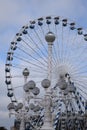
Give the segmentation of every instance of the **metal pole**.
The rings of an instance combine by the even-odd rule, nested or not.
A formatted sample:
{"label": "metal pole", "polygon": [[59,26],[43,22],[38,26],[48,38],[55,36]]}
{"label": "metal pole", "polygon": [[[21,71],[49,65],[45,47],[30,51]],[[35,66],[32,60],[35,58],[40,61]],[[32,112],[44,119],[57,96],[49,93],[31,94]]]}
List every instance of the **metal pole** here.
{"label": "metal pole", "polygon": [[[20,127],[20,130],[25,130],[25,113],[24,115],[25,111],[25,98],[26,94],[24,90],[23,92],[23,104],[22,115]],[[27,68],[25,68],[23,72],[24,80],[24,84],[28,83],[27,82],[27,79],[29,75],[29,72]]]}
{"label": "metal pole", "polygon": [[48,78],[51,82],[52,76],[52,46],[53,44],[52,43],[48,43]]}

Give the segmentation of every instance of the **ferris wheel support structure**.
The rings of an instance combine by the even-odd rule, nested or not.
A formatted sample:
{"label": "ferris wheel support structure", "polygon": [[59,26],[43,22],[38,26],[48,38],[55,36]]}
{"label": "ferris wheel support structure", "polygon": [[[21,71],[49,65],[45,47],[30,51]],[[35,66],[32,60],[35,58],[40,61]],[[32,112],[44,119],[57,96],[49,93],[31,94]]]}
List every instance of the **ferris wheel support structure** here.
{"label": "ferris wheel support structure", "polygon": [[[61,129],[66,130],[66,126],[70,130],[75,129],[75,130],[79,129],[83,130],[86,129],[87,121],[86,119],[87,115],[87,102],[86,104],[87,98],[87,59],[87,31],[82,28],[77,26],[74,22],[68,19],[58,16],[48,16],[46,17],[42,17],[32,21],[29,21],[29,23],[21,28],[21,30],[17,33],[15,37],[11,43],[7,55],[5,70],[6,78],[7,92],[8,90],[7,96],[11,99],[11,103],[9,103],[8,108],[10,114],[15,115],[17,121],[19,122],[20,130],[28,129],[33,130],[31,129],[39,130],[37,129],[46,130],[59,130]],[[84,128],[81,127],[84,126]]]}
{"label": "ferris wheel support structure", "polygon": [[55,36],[52,32],[48,32],[45,37],[46,40],[48,45],[48,78],[50,82],[50,86],[47,86],[46,88],[48,87],[49,90],[48,91],[46,90],[45,99],[44,110],[45,108],[44,119],[44,124],[41,129],[42,130],[54,130],[53,125],[52,117],[51,108],[52,103],[51,105],[51,103],[52,101],[50,93],[51,95],[50,91],[51,93],[51,89],[52,85],[51,87],[52,73],[52,51],[53,43],[55,40]]}

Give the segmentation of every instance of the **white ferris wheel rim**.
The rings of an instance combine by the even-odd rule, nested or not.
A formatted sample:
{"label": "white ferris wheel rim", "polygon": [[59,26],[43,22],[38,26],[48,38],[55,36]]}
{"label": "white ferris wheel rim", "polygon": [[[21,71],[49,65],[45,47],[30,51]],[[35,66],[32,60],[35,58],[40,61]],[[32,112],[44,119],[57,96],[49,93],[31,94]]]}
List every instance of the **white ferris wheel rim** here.
{"label": "white ferris wheel rim", "polygon": [[[23,86],[23,77],[22,73],[23,69],[28,68],[29,72],[30,72],[29,79],[30,80],[35,80],[38,86],[40,83],[44,78],[48,78],[49,69],[48,60],[48,45],[44,37],[48,34],[46,33],[52,32],[55,36],[55,40],[52,46],[51,63],[52,64],[51,69],[50,67],[52,77],[51,79],[52,87],[54,87],[58,80],[60,75],[63,74],[69,73],[70,76],[72,81],[80,92],[83,94],[83,97],[86,97],[87,75],[87,65],[86,58],[87,54],[86,50],[87,34],[81,27],[76,27],[76,25],[73,21],[57,16],[46,16],[48,17],[41,18],[31,21],[26,25],[21,28],[21,29],[16,35],[12,42],[11,42],[9,50],[7,54],[6,67],[7,70],[8,68],[8,72],[6,69],[6,74],[7,88],[9,93],[13,92],[13,96],[10,95],[11,101],[15,100],[13,101],[19,100],[18,89],[22,88]],[[16,93],[18,97],[16,100]],[[41,87],[40,85],[39,88]]]}

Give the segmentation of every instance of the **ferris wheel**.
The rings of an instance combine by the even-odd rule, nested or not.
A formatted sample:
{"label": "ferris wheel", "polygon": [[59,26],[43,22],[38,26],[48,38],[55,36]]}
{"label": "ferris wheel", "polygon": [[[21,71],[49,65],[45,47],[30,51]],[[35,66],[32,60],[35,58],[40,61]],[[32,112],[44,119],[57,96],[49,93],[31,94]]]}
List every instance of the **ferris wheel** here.
{"label": "ferris wheel", "polygon": [[[56,95],[63,95],[61,94],[67,95],[69,91],[70,92],[75,91],[76,93],[78,98],[79,99],[75,101],[77,102],[81,101],[83,103],[87,98],[87,59],[86,61],[87,55],[87,32],[81,27],[75,24],[75,22],[66,18],[61,17],[57,16],[49,16],[45,17],[42,17],[32,21],[29,21],[29,23],[22,27],[13,40],[10,45],[10,47],[7,54],[6,65],[5,64],[6,80],[7,89],[8,91],[7,96],[10,97],[11,101],[14,105],[19,103],[19,107],[22,108],[22,104],[20,104],[21,101],[25,102],[26,105],[26,97],[27,96],[23,97],[23,93],[28,91],[28,89],[32,89],[33,94],[38,95],[40,91],[41,92],[40,97],[43,97],[43,88],[41,87],[41,83],[45,78],[45,82],[49,83],[46,79],[49,79],[51,85],[50,87],[50,91],[54,93],[56,93]],[[65,91],[67,84],[73,86],[73,90],[69,88],[68,91]],[[60,107],[58,107],[57,111],[60,111]],[[46,87],[43,82],[42,85],[44,87]],[[9,107],[13,107],[11,103]],[[76,108],[71,107],[75,110]],[[60,103],[59,106],[61,106]],[[32,109],[32,104],[31,107]]]}

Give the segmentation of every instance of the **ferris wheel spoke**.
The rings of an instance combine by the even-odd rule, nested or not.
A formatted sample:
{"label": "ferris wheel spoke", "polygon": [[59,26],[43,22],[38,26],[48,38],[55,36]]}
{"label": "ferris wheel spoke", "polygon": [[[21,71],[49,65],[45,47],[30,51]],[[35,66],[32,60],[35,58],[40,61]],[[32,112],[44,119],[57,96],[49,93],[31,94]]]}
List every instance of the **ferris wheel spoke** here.
{"label": "ferris wheel spoke", "polygon": [[[43,43],[43,42],[40,38],[38,34],[35,29],[34,30],[36,34],[39,39],[40,42],[43,46],[46,52],[47,52],[47,50],[44,44]],[[53,61],[54,65],[56,61],[54,56],[53,54],[53,59],[52,59],[54,62]],[[45,39],[45,36],[44,37]]]}
{"label": "ferris wheel spoke", "polygon": [[[69,60],[69,58],[71,54],[71,49],[73,49],[73,47],[76,42],[75,41],[77,37],[77,31],[76,34],[73,35],[73,31],[76,31],[74,30],[75,28],[72,30],[70,26],[68,31],[67,39],[66,40],[67,43],[66,44],[68,45],[66,46],[66,55],[65,55],[65,61]],[[68,25],[69,26],[69,25]],[[72,47],[72,48],[71,48]]]}
{"label": "ferris wheel spoke", "polygon": [[[43,62],[41,62],[36,59],[34,59],[33,60],[31,59],[27,59],[29,58],[26,59],[26,57],[23,56],[22,58],[18,53],[16,57],[16,55],[13,57],[19,58],[17,59],[22,59],[20,58],[25,59],[25,62],[26,61],[29,63],[33,65],[34,65],[37,64],[36,65],[36,67],[38,63],[39,62],[39,66],[40,64],[42,68],[43,65],[46,69],[48,67],[44,64],[41,63]],[[36,62],[35,63],[35,64],[34,63],[34,60],[36,61],[38,62]],[[33,62],[28,62],[28,61],[32,60],[31,61]]]}
{"label": "ferris wheel spoke", "polygon": [[[79,34],[77,34],[77,39],[78,39],[75,44],[74,46],[74,50],[81,49],[81,46],[84,41],[82,34],[80,38]],[[85,44],[84,43],[84,45],[85,45]],[[78,55],[78,54],[77,53],[77,55]]]}
{"label": "ferris wheel spoke", "polygon": [[[65,49],[64,58],[64,62],[68,61],[69,57],[69,53],[68,49],[69,51],[70,38],[70,32],[71,34],[70,27],[65,37],[66,38],[65,45]],[[68,26],[68,25],[67,24],[67,26]]]}
{"label": "ferris wheel spoke", "polygon": [[[44,48],[47,54],[47,50],[43,42],[39,36],[36,30],[34,28],[34,31],[36,35],[39,40],[39,42]],[[45,39],[45,36],[44,37]]]}
{"label": "ferris wheel spoke", "polygon": [[57,51],[56,50],[57,56],[57,61],[59,64],[60,60],[60,50],[59,46],[58,37],[57,33],[58,33],[57,29],[57,25],[55,25],[55,29],[56,39],[57,45],[54,45]]}
{"label": "ferris wheel spoke", "polygon": [[11,66],[16,69],[20,69],[23,70],[24,68],[22,66],[20,67],[14,64]]}
{"label": "ferris wheel spoke", "polygon": [[67,37],[66,42],[65,52],[66,52],[64,56],[64,60],[65,62],[69,60],[70,52],[69,54],[70,46],[70,41],[71,31],[69,27],[68,34],[65,38]]}
{"label": "ferris wheel spoke", "polygon": [[[31,38],[31,36],[28,34],[29,37],[32,39],[33,43],[35,43],[35,44],[40,51],[40,47],[35,43],[35,41]],[[46,52],[44,53],[44,51],[41,51],[41,52],[44,57],[42,57],[39,55],[42,58],[46,57],[47,54],[46,54]],[[55,58],[53,57],[53,59],[51,59],[56,61]],[[45,38],[45,35],[44,35],[44,38]],[[55,64],[55,62],[54,61],[53,62]],[[44,50],[47,51],[47,50]],[[44,59],[47,62],[46,60]],[[41,41],[42,42],[42,41]],[[46,54],[46,55],[45,54]]]}
{"label": "ferris wheel spoke", "polygon": [[48,32],[52,31],[50,30],[50,26],[51,25],[47,24],[48,30]]}
{"label": "ferris wheel spoke", "polygon": [[[81,61],[82,59],[84,62],[86,57],[85,52],[87,48],[82,48],[84,49],[80,51],[82,52],[78,53],[78,55],[76,55],[76,58],[79,59],[79,57],[81,57]],[[83,55],[83,56],[82,58],[81,56]],[[78,64],[80,64],[79,61]],[[74,58],[74,57],[73,56],[73,58]]]}
{"label": "ferris wheel spoke", "polygon": [[[29,66],[25,66],[22,64],[20,64],[20,66],[16,64],[14,64],[11,66],[15,69],[21,69],[21,73],[25,67],[26,68],[27,68],[33,72],[40,73],[42,74],[42,69],[38,68],[38,69],[37,71],[37,67],[33,67],[35,68]],[[47,71],[48,70],[43,70],[43,73],[46,73]]]}
{"label": "ferris wheel spoke", "polygon": [[[80,62],[79,60],[77,65],[78,67],[78,68],[82,69],[82,67],[84,67],[83,68],[87,66],[87,63],[85,62],[86,56],[83,60],[82,58]],[[84,63],[84,66],[82,66],[82,64],[80,63]]]}
{"label": "ferris wheel spoke", "polygon": [[[70,56],[68,55],[68,44],[69,44],[69,37],[70,37],[70,28],[69,31],[66,33],[66,31],[65,31],[64,35],[65,34],[63,39],[64,39],[64,49],[63,49],[64,54],[63,54],[63,62],[66,63],[67,59],[69,59],[67,57]],[[67,33],[68,33],[68,37],[67,37]],[[67,30],[67,27],[66,27],[66,30]],[[68,26],[68,25],[67,25]]]}
{"label": "ferris wheel spoke", "polygon": [[58,61],[56,50],[55,45],[53,45],[53,57],[57,57],[55,58],[53,58],[55,63],[55,67],[59,62]]}
{"label": "ferris wheel spoke", "polygon": [[40,74],[36,75],[38,74],[36,73],[35,72],[33,76],[32,74],[29,76],[35,79],[39,79],[37,78],[42,79],[44,78],[42,77],[47,77],[47,74],[42,74],[44,75]]}
{"label": "ferris wheel spoke", "polygon": [[[71,58],[74,63],[75,62],[76,66],[77,65],[80,64],[79,60],[79,56],[81,60],[84,61],[85,61],[85,58],[87,58],[87,56],[82,57],[76,54],[77,55],[73,56],[71,54]],[[77,63],[74,61],[78,60],[79,63]],[[69,56],[68,59],[70,60]],[[77,48],[77,50],[78,50],[78,49]],[[84,54],[83,53],[83,55],[84,55]]]}
{"label": "ferris wheel spoke", "polygon": [[23,88],[22,84],[21,86],[18,86],[14,87],[14,90],[19,88]]}
{"label": "ferris wheel spoke", "polygon": [[80,78],[85,81],[86,80],[87,82],[87,76],[83,76],[79,75],[79,80]]}
{"label": "ferris wheel spoke", "polygon": [[[60,40],[59,41],[59,37],[62,37],[63,39],[62,29],[59,27],[63,25],[61,25],[57,24],[59,25],[55,25],[55,29],[56,39],[57,45],[56,46],[56,50],[58,57],[59,60],[57,61],[61,62],[62,60],[62,54],[61,50],[63,46],[62,47],[60,46],[64,44],[62,44],[63,40],[64,39]],[[60,33],[58,32],[61,31]],[[61,32],[61,36],[60,34]]]}
{"label": "ferris wheel spoke", "polygon": [[18,47],[18,49],[33,59],[37,61],[41,64],[45,66],[47,65],[45,64],[41,61],[32,56],[29,52],[27,52],[24,50]]}
{"label": "ferris wheel spoke", "polygon": [[40,30],[43,35],[44,36],[45,36],[45,32],[44,31],[43,26],[39,26],[40,28]]}
{"label": "ferris wheel spoke", "polygon": [[86,74],[87,72],[86,70],[83,70],[79,72],[77,70],[74,72],[72,73],[79,76],[79,74]]}
{"label": "ferris wheel spoke", "polygon": [[75,67],[72,66],[73,70],[72,68],[73,71],[72,74],[74,74],[78,76],[80,74],[85,74],[86,73],[86,69],[87,65],[82,65],[84,66],[79,66],[75,68]]}
{"label": "ferris wheel spoke", "polygon": [[[78,82],[85,85],[85,89],[87,85],[87,79],[83,80],[85,79],[79,78],[78,79],[76,78],[75,82]],[[74,80],[74,79],[73,78],[73,80]]]}
{"label": "ferris wheel spoke", "polygon": [[78,43],[75,42],[78,35],[77,30],[76,33],[73,38],[73,39],[70,40],[72,41],[71,44],[72,46]]}
{"label": "ferris wheel spoke", "polygon": [[[85,85],[86,86],[85,84],[80,82],[81,81],[75,80],[75,84],[76,84],[81,87],[78,88],[82,89],[82,88],[86,89]],[[85,92],[84,89],[83,91]]]}
{"label": "ferris wheel spoke", "polygon": [[[43,76],[41,72],[36,71],[31,71],[35,74],[34,75],[30,74],[30,78],[38,78],[36,79],[40,78],[43,79],[43,77],[47,77],[47,74],[45,73],[43,73]],[[16,79],[17,77],[17,79],[22,78],[23,78],[22,74],[20,75],[13,75],[9,78],[13,79],[12,78]],[[38,74],[36,73],[38,72]]]}
{"label": "ferris wheel spoke", "polygon": [[34,66],[37,66],[37,68],[41,68],[41,69],[45,70],[45,68],[36,64],[35,64],[31,62],[29,62],[29,60],[21,57],[15,56],[14,57],[20,60],[30,64]]}
{"label": "ferris wheel spoke", "polygon": [[87,82],[84,83],[82,80],[79,79],[74,81],[77,82],[82,85],[83,85],[82,88],[83,86],[86,90]]}
{"label": "ferris wheel spoke", "polygon": [[[79,48],[76,48],[76,49],[74,47],[74,51],[75,50],[77,51],[77,50],[78,49],[78,53],[77,55],[76,53],[76,58],[80,58],[79,57],[83,58],[85,57],[81,57],[83,53],[83,56],[87,56],[85,55],[86,49],[86,47],[84,45],[82,49],[80,45],[79,44]],[[81,51],[80,52],[80,50],[81,50]]]}
{"label": "ferris wheel spoke", "polygon": [[[59,28],[58,35],[59,36],[58,40],[60,51],[60,62],[64,61],[63,60],[63,33],[62,35],[63,31],[63,28],[61,24],[62,24],[61,22],[57,29],[58,30]],[[59,32],[60,32],[60,33],[59,34]]]}
{"label": "ferris wheel spoke", "polygon": [[[33,43],[39,50],[44,57],[46,56],[46,53],[45,53],[41,50],[39,46],[33,39],[28,32],[28,37],[30,38]],[[34,49],[34,51],[35,51],[35,50]]]}
{"label": "ferris wheel spoke", "polygon": [[14,63],[13,63],[12,67],[15,67],[16,69],[16,67],[23,70],[25,68],[32,68],[28,66],[21,63],[20,64]]}
{"label": "ferris wheel spoke", "polygon": [[[70,38],[70,28],[68,29],[68,26],[70,26],[68,24],[65,26],[62,25],[63,27],[62,27],[62,41],[64,42],[62,43],[63,49],[62,52],[63,52],[63,63],[66,63],[66,61],[69,61],[69,56],[70,56],[69,49],[70,49],[69,46],[70,43],[69,43],[69,38]],[[68,30],[67,29],[68,29]],[[68,35],[67,35],[68,34]]]}
{"label": "ferris wheel spoke", "polygon": [[[36,53],[39,57],[40,55],[40,58],[44,58],[45,57],[41,57],[40,54],[33,49],[34,48],[30,46],[27,42],[22,39],[25,44],[30,48],[32,49],[34,53]],[[47,62],[45,59],[43,60],[46,62]]]}
{"label": "ferris wheel spoke", "polygon": [[11,75],[10,79],[11,78],[23,78],[23,76],[21,75]]}
{"label": "ferris wheel spoke", "polygon": [[[35,72],[41,74],[42,74],[42,70],[40,69],[37,70],[37,69],[30,68],[33,70],[30,72]],[[43,70],[43,74],[44,74],[48,71],[45,70]]]}
{"label": "ferris wheel spoke", "polygon": [[62,45],[61,50],[61,61],[64,62],[63,59],[64,61],[64,38],[63,34],[64,36],[63,32],[64,34],[64,29],[62,25],[61,30],[61,47]]}

